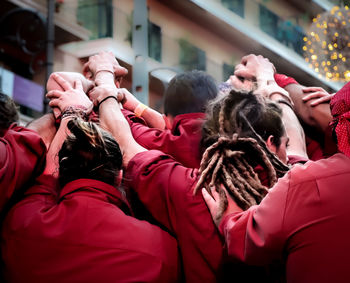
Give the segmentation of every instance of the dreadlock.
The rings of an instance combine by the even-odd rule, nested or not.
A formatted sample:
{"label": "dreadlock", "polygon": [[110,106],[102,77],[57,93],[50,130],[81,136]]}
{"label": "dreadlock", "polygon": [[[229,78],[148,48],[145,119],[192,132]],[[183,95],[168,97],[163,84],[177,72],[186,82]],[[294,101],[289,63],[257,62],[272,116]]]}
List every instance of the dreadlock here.
{"label": "dreadlock", "polygon": [[264,140],[271,135],[275,138],[274,143],[279,146],[281,137],[284,133],[284,128],[281,119],[281,110],[277,105],[251,93],[237,92],[233,90],[227,95],[220,95],[208,105],[206,122],[204,123],[201,144],[202,148],[206,148],[203,155],[199,171],[200,177],[195,188],[194,193],[200,188],[205,187],[210,194],[210,187],[214,187],[219,194],[223,196],[218,217],[225,211],[227,204],[226,194],[221,187],[222,185],[230,195],[243,210],[247,209],[251,206],[260,203],[269,190],[262,184],[254,168],[259,165],[267,171],[269,187],[271,187],[277,182],[277,178],[283,176],[289,168],[273,153],[268,149]]}

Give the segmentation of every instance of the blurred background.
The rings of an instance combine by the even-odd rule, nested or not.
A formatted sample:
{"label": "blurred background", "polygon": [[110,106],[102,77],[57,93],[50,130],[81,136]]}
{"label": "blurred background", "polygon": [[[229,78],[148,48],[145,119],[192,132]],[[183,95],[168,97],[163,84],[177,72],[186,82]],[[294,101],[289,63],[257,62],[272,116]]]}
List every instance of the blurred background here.
{"label": "blurred background", "polygon": [[[211,75],[219,82],[227,80],[242,57],[250,53],[259,54],[269,58],[279,72],[293,77],[302,84],[309,86],[321,86],[332,93],[344,84],[335,73],[324,74],[316,67],[324,65],[327,73],[328,58],[318,63],[317,52],[322,52],[328,56],[330,39],[332,49],[340,48],[340,44],[334,45],[331,40],[340,38],[339,34],[327,36],[331,25],[323,19],[321,25],[317,22],[325,12],[340,17],[334,7],[347,12],[347,1],[305,0],[125,0],[2,0],[0,7],[0,90],[13,98],[19,106],[23,123],[39,116],[47,110],[44,98],[46,80],[52,71],[71,71],[80,72],[88,57],[103,50],[112,51],[121,65],[129,70],[128,76],[124,78],[122,86],[130,90],[143,101],[155,109],[162,111],[162,96],[169,80],[178,72],[195,69],[203,70]],[[322,29],[323,39],[312,35],[312,23],[317,23],[317,28]],[[350,21],[343,12],[342,28],[346,30]],[[340,64],[346,64],[346,56],[344,52],[341,59]],[[321,49],[323,40],[326,44],[326,50]],[[318,42],[321,44],[318,50],[313,44]]]}

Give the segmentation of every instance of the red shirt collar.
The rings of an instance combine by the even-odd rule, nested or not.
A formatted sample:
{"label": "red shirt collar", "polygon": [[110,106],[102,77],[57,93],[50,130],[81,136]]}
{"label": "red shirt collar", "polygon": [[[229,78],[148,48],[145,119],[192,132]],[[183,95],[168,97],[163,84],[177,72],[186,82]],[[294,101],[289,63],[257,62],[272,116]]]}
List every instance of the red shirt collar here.
{"label": "red shirt collar", "polygon": [[182,114],[178,115],[174,118],[173,125],[172,129],[174,129],[178,127],[178,126],[182,121],[192,119],[190,120],[197,119],[203,120],[205,117],[206,116],[205,113],[201,113],[199,112],[197,113],[190,113]]}
{"label": "red shirt collar", "polygon": [[129,203],[119,190],[113,186],[103,182],[97,180],[89,179],[77,179],[65,185],[62,189],[59,194],[59,200],[72,193],[93,194],[95,198],[100,198],[116,205],[121,209],[127,214],[131,214],[131,209]]}

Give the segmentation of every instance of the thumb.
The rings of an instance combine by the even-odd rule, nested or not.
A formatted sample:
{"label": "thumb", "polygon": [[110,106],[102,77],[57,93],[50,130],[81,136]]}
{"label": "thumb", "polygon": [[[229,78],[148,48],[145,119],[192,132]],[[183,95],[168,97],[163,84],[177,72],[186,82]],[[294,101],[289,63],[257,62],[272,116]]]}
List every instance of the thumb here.
{"label": "thumb", "polygon": [[215,218],[217,209],[217,204],[215,200],[213,198],[207,191],[205,188],[202,188],[202,194],[205,201],[213,218]]}

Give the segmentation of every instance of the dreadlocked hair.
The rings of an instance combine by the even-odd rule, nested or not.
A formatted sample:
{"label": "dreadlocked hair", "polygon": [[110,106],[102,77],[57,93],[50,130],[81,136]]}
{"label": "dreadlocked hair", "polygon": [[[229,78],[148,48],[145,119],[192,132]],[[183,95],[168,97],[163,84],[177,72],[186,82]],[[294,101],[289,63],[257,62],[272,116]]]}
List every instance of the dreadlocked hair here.
{"label": "dreadlocked hair", "polygon": [[251,93],[239,92],[233,90],[227,95],[220,95],[207,106],[207,119],[203,126],[201,145],[202,149],[205,148],[199,171],[200,177],[195,188],[194,193],[200,188],[205,187],[210,194],[210,187],[214,187],[221,196],[220,212],[216,215],[220,218],[227,205],[226,195],[221,186],[223,186],[229,194],[243,210],[247,209],[251,206],[260,203],[269,190],[262,184],[254,168],[259,165],[267,171],[269,186],[270,188],[277,182],[277,178],[284,175],[289,168],[273,153],[268,149],[264,140],[271,135],[275,138],[276,147],[280,145],[280,139],[285,132],[281,118],[281,110],[277,105]]}
{"label": "dreadlocked hair", "polygon": [[68,122],[67,126],[71,133],[66,139],[58,155],[59,157],[59,180],[61,187],[71,181],[82,178],[95,179],[109,184],[113,186],[122,166],[122,155],[118,144],[112,136],[106,131],[101,128],[96,124],[92,122],[86,122],[79,118],[74,118]]}

